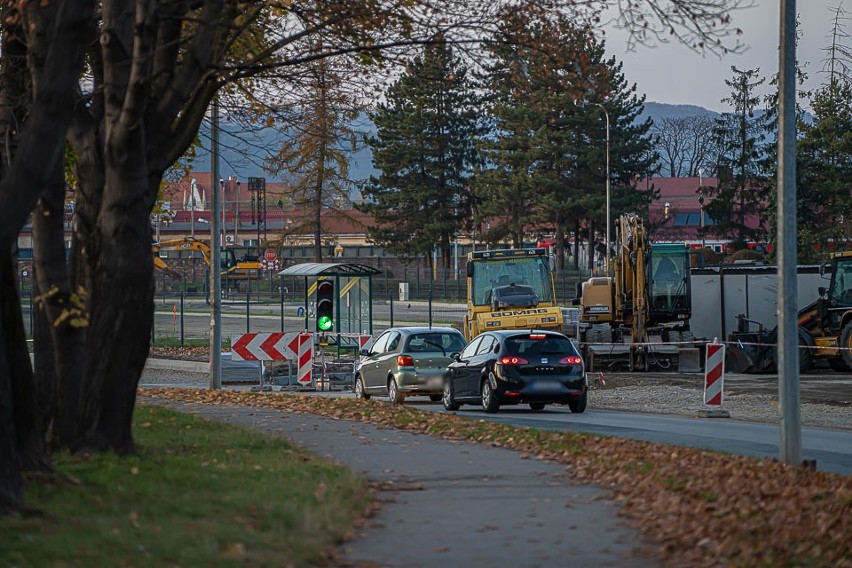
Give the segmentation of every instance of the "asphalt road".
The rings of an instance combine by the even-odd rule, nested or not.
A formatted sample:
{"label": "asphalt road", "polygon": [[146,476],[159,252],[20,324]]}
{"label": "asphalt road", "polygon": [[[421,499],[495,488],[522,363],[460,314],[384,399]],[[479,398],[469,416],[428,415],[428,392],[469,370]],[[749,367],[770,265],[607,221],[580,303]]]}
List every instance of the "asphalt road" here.
{"label": "asphalt road", "polygon": [[[757,457],[777,458],[779,454],[780,428],[776,425],[753,423],[721,418],[697,418],[677,417],[619,411],[590,409],[582,414],[573,414],[566,408],[551,406],[540,412],[531,411],[527,406],[503,406],[497,414],[486,414],[479,407],[463,406],[457,413],[474,419],[480,419],[522,427],[592,433],[646,441],[728,452]],[[802,433],[802,460],[816,460],[817,470],[852,475],[852,432],[810,428],[803,428]],[[417,402],[413,400],[409,403],[428,411],[444,412],[443,405]]]}

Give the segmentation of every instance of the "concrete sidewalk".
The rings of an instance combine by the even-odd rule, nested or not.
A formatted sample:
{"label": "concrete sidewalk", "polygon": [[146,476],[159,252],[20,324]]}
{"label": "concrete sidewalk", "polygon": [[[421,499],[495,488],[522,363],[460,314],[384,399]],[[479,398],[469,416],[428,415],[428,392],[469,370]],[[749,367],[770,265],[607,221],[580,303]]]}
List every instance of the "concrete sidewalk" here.
{"label": "concrete sidewalk", "polygon": [[382,506],[356,539],[343,544],[341,558],[348,566],[391,567],[504,567],[615,566],[637,567],[658,566],[659,562],[641,552],[641,535],[617,516],[617,507],[600,488],[572,483],[564,466],[529,458],[517,452],[390,429],[381,429],[369,424],[260,408],[211,406],[160,401],[156,403],[201,416],[247,427],[273,435],[284,436],[312,452],[332,458],[378,484]]}

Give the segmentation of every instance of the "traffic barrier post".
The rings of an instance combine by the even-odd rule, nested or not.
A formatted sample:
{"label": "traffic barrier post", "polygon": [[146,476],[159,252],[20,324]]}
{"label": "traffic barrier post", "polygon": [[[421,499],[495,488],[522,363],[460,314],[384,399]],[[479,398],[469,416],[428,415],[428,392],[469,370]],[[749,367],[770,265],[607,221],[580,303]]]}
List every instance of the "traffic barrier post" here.
{"label": "traffic barrier post", "polygon": [[700,414],[706,417],[731,417],[728,412],[720,408],[723,400],[724,384],[724,378],[725,344],[719,343],[714,339],[714,342],[706,344],[705,367],[704,402],[706,406],[716,408],[705,410]]}

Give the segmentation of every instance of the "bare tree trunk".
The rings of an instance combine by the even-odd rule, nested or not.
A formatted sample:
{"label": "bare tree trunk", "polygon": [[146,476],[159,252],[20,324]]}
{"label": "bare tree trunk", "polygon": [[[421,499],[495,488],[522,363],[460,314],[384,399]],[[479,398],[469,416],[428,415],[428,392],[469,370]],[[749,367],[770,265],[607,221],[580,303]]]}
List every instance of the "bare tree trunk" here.
{"label": "bare tree trunk", "polygon": [[144,156],[141,131],[133,130],[116,142],[116,146],[106,152],[104,195],[92,252],[95,263],[91,303],[92,307],[86,353],[84,398],[85,402],[82,418],[83,434],[74,445],[75,449],[110,450],[123,454],[135,452],[131,426],[137,386],[149,351],[149,331],[153,323],[153,271],[150,217],[157,185],[148,178],[145,159],[126,160],[126,156]]}
{"label": "bare tree trunk", "polygon": [[72,227],[72,238],[70,272],[70,280],[74,291],[82,287],[86,291],[92,290],[92,283],[95,261],[92,257],[91,241],[96,229],[97,219],[103,199],[104,177],[103,135],[97,121],[102,119],[102,100],[96,95],[90,108],[78,108],[69,135],[69,139],[77,158],[75,173],[77,177],[78,185],[75,198],[74,221]]}
{"label": "bare tree trunk", "polygon": [[[56,404],[50,409],[54,418],[54,442],[59,447],[67,447],[80,434],[77,430],[82,382],[81,356],[84,351],[84,331],[88,323],[88,309],[85,303],[86,298],[84,290],[73,290],[69,280],[65,254],[63,217],[64,205],[64,177],[62,168],[58,168],[55,174],[55,181],[47,188],[33,217],[35,272],[39,288],[42,292],[39,311],[49,324],[47,337],[38,337],[36,342],[39,384],[44,384],[43,389],[50,393],[49,402],[56,396]],[[47,345],[41,345],[47,339]]]}
{"label": "bare tree trunk", "polygon": [[555,241],[554,245],[555,249],[555,263],[556,269],[561,271],[565,269],[565,242],[564,244],[565,236],[564,228],[561,223],[557,223],[554,237]]}
{"label": "bare tree trunk", "polygon": [[[15,405],[13,401],[13,386],[12,374],[9,364],[9,354],[6,349],[7,339],[5,329],[5,318],[0,318],[0,514],[22,510],[24,506],[23,495],[23,481],[21,476],[20,463],[18,451],[18,436],[15,417]],[[2,291],[5,292],[6,283],[2,281],[3,287]]]}
{"label": "bare tree trunk", "polygon": [[12,394],[20,463],[22,471],[51,471],[51,465],[45,442],[45,433],[41,427],[35,390],[33,384],[33,374],[23,321],[19,295],[16,280],[16,273],[11,254],[3,252],[0,256],[0,294],[5,345],[6,354],[8,358],[8,368],[11,374]]}
{"label": "bare tree trunk", "polygon": [[580,219],[579,218],[575,220],[574,237],[573,257],[574,255],[573,265],[574,269],[579,270],[580,267],[579,262],[579,256],[581,235],[580,224]]}
{"label": "bare tree trunk", "polygon": [[594,228],[594,221],[590,220],[589,223],[589,229],[588,252],[588,270],[591,272],[594,268],[595,247]]}
{"label": "bare tree trunk", "polygon": [[[323,187],[323,168],[321,164],[315,187],[314,214],[314,242],[316,262],[322,262],[322,230],[321,219]],[[320,155],[324,163],[324,152],[320,151]]]}
{"label": "bare tree trunk", "polygon": [[441,265],[444,270],[448,272],[450,270],[451,266],[450,241],[450,235],[445,233],[441,235],[440,249],[442,260]]}
{"label": "bare tree trunk", "polygon": [[[34,305],[32,309],[32,320],[34,385],[39,406],[40,429],[49,434],[55,409],[56,398],[55,394],[57,378],[54,365],[52,330],[44,309],[39,305]],[[33,272],[32,294],[35,302],[40,302],[41,291],[35,268]]]}

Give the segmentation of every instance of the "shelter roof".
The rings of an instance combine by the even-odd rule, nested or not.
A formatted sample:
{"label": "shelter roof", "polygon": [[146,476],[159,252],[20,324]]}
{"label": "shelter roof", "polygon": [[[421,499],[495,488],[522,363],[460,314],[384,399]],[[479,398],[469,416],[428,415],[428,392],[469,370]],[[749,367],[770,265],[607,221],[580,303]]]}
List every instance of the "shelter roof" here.
{"label": "shelter roof", "polygon": [[371,276],[381,274],[381,271],[368,265],[353,263],[299,263],[291,266],[279,272],[279,276],[344,276],[348,277],[363,276]]}

